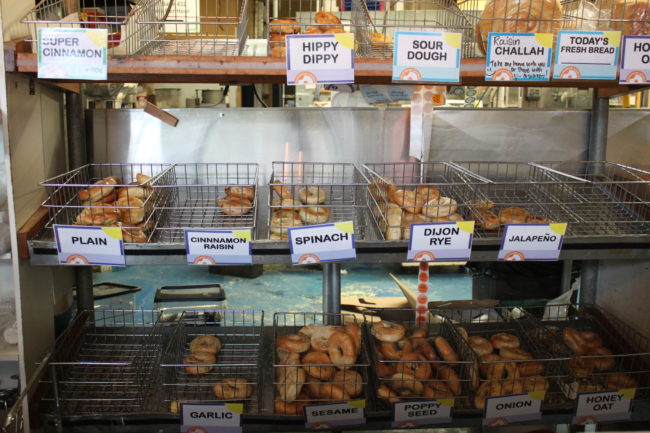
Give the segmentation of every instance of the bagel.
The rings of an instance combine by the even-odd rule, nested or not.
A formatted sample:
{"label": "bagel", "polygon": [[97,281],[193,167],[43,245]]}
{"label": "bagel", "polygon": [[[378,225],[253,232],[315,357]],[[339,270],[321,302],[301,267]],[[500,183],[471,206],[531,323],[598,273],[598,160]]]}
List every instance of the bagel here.
{"label": "bagel", "polygon": [[288,351],[277,347],[276,353],[277,353],[278,364],[283,365],[300,365],[300,353]]}
{"label": "bagel", "polygon": [[440,193],[438,189],[434,187],[430,186],[418,186],[416,189],[416,193],[419,197],[419,201],[422,203],[425,203],[434,199],[438,199],[440,197]]}
{"label": "bagel", "polygon": [[569,327],[562,330],[562,338],[565,343],[575,354],[580,355],[587,355],[588,349],[585,345],[580,333],[580,332],[573,328]]}
{"label": "bagel", "polygon": [[91,186],[89,188],[80,190],[78,194],[78,198],[83,202],[87,201],[90,202],[97,202],[110,194],[114,191],[114,185],[119,184],[120,180],[117,176],[110,176],[97,181]]}
{"label": "bagel", "polygon": [[251,201],[247,199],[239,197],[227,196],[219,198],[216,202],[219,207],[224,214],[231,216],[239,216],[244,215],[250,212],[253,206]]}
{"label": "bagel", "polygon": [[406,330],[404,326],[400,324],[395,322],[387,321],[382,320],[372,325],[371,332],[374,337],[380,341],[385,342],[395,342],[402,339],[405,335]]}
{"label": "bagel", "polygon": [[216,356],[219,352],[221,348],[221,342],[218,337],[210,335],[201,335],[194,338],[190,343],[189,348],[191,353],[202,352],[210,353]]}
{"label": "bagel", "polygon": [[254,197],[254,188],[250,186],[229,186],[225,188],[225,195],[233,197],[238,197],[249,200],[249,201],[253,201]]}
{"label": "bagel", "polygon": [[332,383],[340,386],[343,388],[344,392],[353,397],[357,396],[361,394],[363,390],[363,379],[361,375],[357,372],[350,369],[340,370],[335,373],[331,381]]}
{"label": "bagel", "polygon": [[213,365],[209,364],[216,364],[216,358],[214,354],[203,352],[197,352],[185,357],[182,362],[186,364],[184,368],[187,373],[193,375],[199,375],[207,373],[213,369]]}
{"label": "bagel", "polygon": [[322,326],[314,330],[310,339],[311,346],[313,350],[327,353],[329,348],[328,343],[330,337],[336,332],[337,332],[338,328],[333,326]]}
{"label": "bagel", "polygon": [[333,366],[330,366],[332,362],[327,354],[322,352],[310,352],[302,357],[302,368],[312,377],[326,381],[331,379],[334,375],[335,370]]}
{"label": "bagel", "polygon": [[441,336],[436,336],[434,341],[437,351],[441,358],[445,361],[451,366],[457,365],[457,361],[459,360],[458,356],[454,350],[445,338]]}
{"label": "bagel", "polygon": [[149,239],[147,235],[143,230],[139,229],[128,229],[124,228],[120,231],[122,231],[122,238],[125,243],[143,243],[148,242]]}
{"label": "bagel", "polygon": [[280,400],[292,402],[297,399],[304,384],[306,377],[304,369],[299,366],[288,366],[279,368],[278,380],[276,384],[276,388],[280,397]]}
{"label": "bagel", "polygon": [[344,332],[351,336],[355,344],[356,352],[358,354],[360,353],[362,341],[361,332],[361,328],[359,324],[355,322],[345,325]]}
{"label": "bagel", "polygon": [[99,226],[103,225],[110,226],[117,224],[120,214],[118,209],[108,205],[100,208],[92,207],[84,208],[80,214],[76,216],[75,225],[86,225],[88,226],[93,225]]}
{"label": "bagel", "polygon": [[327,32],[333,29],[337,29],[343,30],[340,19],[331,13],[323,11],[318,11],[315,15],[314,19],[316,23],[321,24],[319,27],[322,32]]}
{"label": "bagel", "polygon": [[481,210],[485,209],[486,210],[492,209],[494,207],[494,203],[492,201],[488,200],[471,200],[469,206],[474,207],[477,209]]}
{"label": "bagel", "polygon": [[274,212],[272,216],[270,228],[271,232],[282,236],[282,235],[286,236],[288,232],[288,228],[303,225],[302,221],[299,215],[295,212],[291,210],[283,210],[285,209]]}
{"label": "bagel", "polygon": [[531,216],[530,212],[520,207],[513,206],[499,210],[499,219],[502,224],[521,224],[526,223]]}
{"label": "bagel", "polygon": [[453,199],[446,197],[439,197],[439,198],[428,201],[422,209],[422,213],[429,218],[436,218],[447,217],[452,214],[456,212],[457,208],[457,202]]}
{"label": "bagel", "polygon": [[537,216],[532,216],[527,219],[526,223],[531,224],[547,224],[552,222],[552,221],[546,218]]}
{"label": "bagel", "polygon": [[505,372],[506,362],[498,362],[503,360],[499,355],[493,354],[488,354],[480,357],[479,367],[479,371],[481,375],[485,378],[489,380],[497,379],[497,380],[502,378]]}
{"label": "bagel", "polygon": [[467,339],[470,348],[480,357],[492,353],[494,349],[490,341],[482,337],[478,336],[472,336]]}
{"label": "bagel", "polygon": [[399,396],[394,391],[384,384],[381,384],[377,389],[377,393],[378,397],[388,401],[390,403],[400,402]]}
{"label": "bagel", "polygon": [[309,186],[300,189],[298,194],[300,199],[304,204],[315,205],[321,204],[325,202],[327,198],[326,192],[324,188],[316,186]]}
{"label": "bagel", "polygon": [[252,393],[252,386],[244,378],[227,378],[222,381],[214,385],[212,389],[215,396],[218,400],[237,400],[246,399],[250,397]]}
{"label": "bagel", "polygon": [[330,358],[337,368],[346,368],[346,367],[354,364],[356,360],[356,349],[354,341],[351,336],[344,332],[338,331],[331,335],[328,341],[328,353]]}
{"label": "bagel", "polygon": [[568,363],[569,371],[574,375],[579,377],[583,376],[587,376],[591,375],[594,371],[594,365],[591,359],[580,356],[576,356],[569,360]]}
{"label": "bagel", "polygon": [[419,214],[422,210],[422,206],[424,203],[421,198],[415,191],[403,190],[400,189],[395,191],[390,199],[397,204],[400,208],[406,212],[410,213]]}
{"label": "bagel", "polygon": [[379,376],[383,378],[390,377],[396,372],[395,369],[394,364],[382,360],[377,363]]}
{"label": "bagel", "polygon": [[421,338],[426,338],[429,334],[427,329],[423,327],[419,327],[414,329],[410,331],[408,338],[412,339]]}
{"label": "bagel", "polygon": [[620,373],[614,373],[606,376],[604,383],[605,388],[611,390],[616,390],[630,388],[638,388],[638,383],[633,377],[628,374]]}
{"label": "bagel", "polygon": [[430,361],[434,361],[439,360],[434,347],[435,345],[432,339],[424,338],[410,338],[413,352],[421,353],[424,357]]}
{"label": "bagel", "polygon": [[290,190],[289,187],[283,185],[281,181],[277,180],[275,180],[272,184],[272,188],[275,193],[282,199],[294,199],[293,195]]}
{"label": "bagel", "polygon": [[601,371],[613,369],[616,363],[615,359],[611,355],[613,354],[612,351],[605,347],[597,347],[588,351],[588,355],[595,357],[590,358],[593,365],[596,370]]}
{"label": "bagel", "polygon": [[543,364],[539,362],[520,362],[518,364],[519,376],[523,377],[536,376],[541,375],[545,369]]}
{"label": "bagel", "polygon": [[413,376],[405,373],[396,373],[391,377],[390,386],[396,393],[399,397],[414,398],[421,396],[424,390],[423,384]]}
{"label": "bagel", "polygon": [[424,381],[430,379],[432,375],[432,370],[430,362],[421,354],[412,352],[404,355],[402,357],[396,364],[396,372],[409,374],[420,380]]}
{"label": "bagel", "polygon": [[319,383],[317,390],[317,394],[319,399],[334,401],[347,401],[351,399],[351,396],[347,393],[345,391],[343,387],[337,384],[329,383]]}
{"label": "bagel", "polygon": [[290,402],[284,401],[280,399],[276,399],[274,403],[274,407],[275,413],[281,414],[292,415],[303,415],[303,408],[307,405],[312,403],[309,400],[307,395],[303,394],[299,394],[296,401]]}
{"label": "bagel", "polygon": [[304,223],[309,224],[320,224],[324,223],[328,221],[330,216],[330,211],[327,207],[321,206],[312,206],[300,208],[298,212],[301,219]]}
{"label": "bagel", "polygon": [[386,359],[391,360],[399,360],[405,355],[412,352],[412,345],[409,339],[403,338],[404,339],[394,342],[382,342],[379,349],[381,353]]}
{"label": "bagel", "polygon": [[507,333],[496,333],[491,336],[490,342],[495,349],[499,350],[502,348],[519,348],[520,344],[519,338],[514,335]]}
{"label": "bagel", "polygon": [[450,367],[445,365],[438,368],[437,373],[437,379],[445,382],[451,391],[455,396],[460,395],[462,391],[460,379],[457,373]]}
{"label": "bagel", "polygon": [[425,383],[422,397],[432,399],[443,398],[449,398],[454,396],[454,395],[444,381],[431,381]]}
{"label": "bagel", "polygon": [[311,346],[309,338],[303,335],[299,334],[293,334],[277,337],[276,342],[276,347],[286,351],[292,352],[299,353],[307,352]]}
{"label": "bagel", "polygon": [[603,346],[604,342],[600,336],[594,332],[584,331],[579,333],[585,347],[589,350],[598,348]]}
{"label": "bagel", "polygon": [[503,358],[507,360],[532,360],[533,356],[526,351],[520,348],[502,347],[499,351],[499,355]]}
{"label": "bagel", "polygon": [[299,33],[301,29],[300,25],[297,20],[291,19],[273,19],[269,24],[269,29],[270,33],[283,34],[290,34]]}
{"label": "bagel", "polygon": [[306,336],[310,338],[316,330],[325,326],[325,325],[317,323],[313,323],[306,325],[299,330],[298,333]]}
{"label": "bagel", "polygon": [[477,221],[477,225],[482,228],[488,230],[497,230],[500,226],[500,220],[498,216],[493,212],[487,209],[481,209],[477,212],[478,216]]}

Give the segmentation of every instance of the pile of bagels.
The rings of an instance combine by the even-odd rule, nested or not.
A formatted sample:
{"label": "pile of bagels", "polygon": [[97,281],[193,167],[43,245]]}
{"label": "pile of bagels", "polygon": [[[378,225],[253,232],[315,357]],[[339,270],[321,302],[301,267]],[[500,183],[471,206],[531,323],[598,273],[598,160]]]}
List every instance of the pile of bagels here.
{"label": "pile of bagels", "polygon": [[299,226],[315,224],[320,224],[328,222],[330,218],[330,209],[326,206],[321,205],[327,201],[328,197],[325,188],[313,185],[300,188],[298,192],[298,198],[296,198],[289,187],[276,180],[272,185],[271,215],[270,228],[271,233],[270,240],[288,240],[288,228]]}
{"label": "pile of bagels", "polygon": [[253,208],[255,190],[253,186],[229,186],[224,189],[225,196],[221,197],[216,200],[216,203],[220,209],[225,215],[232,216],[240,216],[248,214]]}
{"label": "pile of bagels", "polygon": [[474,216],[477,226],[486,230],[498,230],[502,224],[543,224],[553,222],[545,217],[534,216],[527,210],[521,207],[511,206],[500,209],[497,214],[494,210],[495,204],[488,200],[475,200],[470,203],[469,207],[474,210]]}
{"label": "pile of bagels", "polygon": [[461,380],[457,371],[459,356],[449,342],[442,336],[431,337],[426,327],[409,328],[398,322],[383,320],[372,324],[371,333],[374,338],[378,361],[376,366],[378,377],[382,381],[377,390],[378,397],[391,403],[406,399],[448,398],[457,396],[462,393]]}
{"label": "pile of bagels", "polygon": [[354,322],[344,326],[332,326],[314,323],[304,326],[297,333],[279,336],[275,340],[277,361],[275,371],[275,413],[291,415],[302,414],[305,405],[321,402],[347,401],[362,394],[364,382],[363,377],[356,369],[362,346],[361,326]]}
{"label": "pile of bagels", "polygon": [[116,176],[110,176],[96,181],[93,185],[79,191],[77,197],[85,208],[78,214],[74,222],[75,225],[94,226],[122,227],[122,234],[124,242],[137,243],[148,242],[148,234],[152,228],[152,222],[148,217],[153,209],[153,200],[149,200],[154,194],[154,189],[148,184],[152,177],[139,173],[134,176],[136,180],[126,185],[121,186],[122,180]]}

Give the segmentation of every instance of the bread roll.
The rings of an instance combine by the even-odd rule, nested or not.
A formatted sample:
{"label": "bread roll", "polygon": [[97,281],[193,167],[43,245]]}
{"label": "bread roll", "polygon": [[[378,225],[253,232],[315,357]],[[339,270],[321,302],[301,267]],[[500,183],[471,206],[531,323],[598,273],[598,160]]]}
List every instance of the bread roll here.
{"label": "bread roll", "polygon": [[488,0],[479,20],[476,26],[476,37],[482,52],[486,52],[488,36],[489,32],[532,33],[556,33],[562,25],[563,14],[561,5],[558,0]]}

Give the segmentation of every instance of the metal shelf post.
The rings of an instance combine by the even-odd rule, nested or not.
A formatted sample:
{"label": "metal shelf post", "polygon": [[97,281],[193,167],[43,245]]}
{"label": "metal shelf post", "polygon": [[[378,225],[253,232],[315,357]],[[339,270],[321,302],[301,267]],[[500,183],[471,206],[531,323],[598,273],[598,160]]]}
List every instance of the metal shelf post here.
{"label": "metal shelf post", "polygon": [[340,312],[341,291],[340,278],[340,264],[336,263],[325,263],[323,266],[323,312],[330,314],[339,314]]}

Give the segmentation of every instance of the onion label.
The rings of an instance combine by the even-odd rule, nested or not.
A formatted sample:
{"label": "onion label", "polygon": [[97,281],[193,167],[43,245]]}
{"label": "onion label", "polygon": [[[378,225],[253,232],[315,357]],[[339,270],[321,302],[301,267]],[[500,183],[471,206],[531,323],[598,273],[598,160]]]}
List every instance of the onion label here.
{"label": "onion label", "polygon": [[486,64],[486,81],[549,81],[552,56],[553,35],[549,33],[489,33]]}
{"label": "onion label", "polygon": [[38,43],[37,64],[38,78],[55,79],[98,80],[107,80],[107,58],[108,36],[107,29],[51,28],[40,27],[38,31]]}
{"label": "onion label", "polygon": [[559,31],[558,34],[555,54],[553,78],[568,80],[587,80],[591,79],[608,80],[615,80],[617,76],[618,63],[621,33],[617,31]]}
{"label": "onion label", "polygon": [[474,227],[474,221],[464,221],[460,222],[426,223],[414,223],[411,225],[409,243],[407,254],[407,261],[424,261],[428,262],[439,261],[466,261],[470,259]]}
{"label": "onion label", "polygon": [[308,429],[317,430],[330,430],[334,427],[343,426],[351,426],[365,424],[366,420],[365,415],[365,400],[353,400],[348,402],[316,405],[308,405],[304,407],[305,424]]}
{"label": "onion label", "polygon": [[623,36],[621,68],[620,73],[620,84],[641,84],[650,82],[650,36]]}
{"label": "onion label", "polygon": [[460,74],[461,42],[462,35],[458,33],[403,32],[398,30],[395,34],[392,80],[399,82],[408,81],[423,82],[458,83]]}
{"label": "onion label", "polygon": [[293,265],[301,265],[312,264],[322,262],[327,262],[356,259],[355,239],[353,221],[289,228],[288,233],[289,243],[291,251],[291,257]]}
{"label": "onion label", "polygon": [[450,423],[452,419],[452,412],[455,400],[452,397],[447,399],[441,399],[425,401],[420,401],[398,402],[393,404],[393,411],[392,428],[415,428],[429,425]]}
{"label": "onion label", "polygon": [[552,223],[548,224],[506,224],[498,256],[498,260],[507,261],[553,261],[558,260],[567,226],[567,223]]}
{"label": "onion label", "polygon": [[54,231],[60,265],[98,265],[125,266],[124,248],[121,229],[117,227],[109,227],[66,225],[54,225]]}
{"label": "onion label", "polygon": [[247,265],[252,264],[251,230],[222,230],[218,231],[204,230],[185,230],[184,235],[188,265]]}
{"label": "onion label", "polygon": [[500,426],[509,424],[513,422],[521,422],[541,419],[542,414],[541,411],[542,405],[545,395],[545,391],[538,391],[521,394],[492,397],[486,398],[483,419],[483,426]]}
{"label": "onion label", "polygon": [[181,433],[240,433],[243,431],[242,424],[243,403],[238,403],[208,404],[180,403],[181,423]]}
{"label": "onion label", "polygon": [[337,34],[299,35],[286,35],[287,85],[296,85],[354,83],[354,35],[350,33],[341,33]]}
{"label": "onion label", "polygon": [[629,420],[631,416],[631,410],[632,404],[635,394],[635,388],[614,391],[582,393],[578,394],[576,410],[572,422],[579,425],[594,424],[602,422],[618,421]]}

